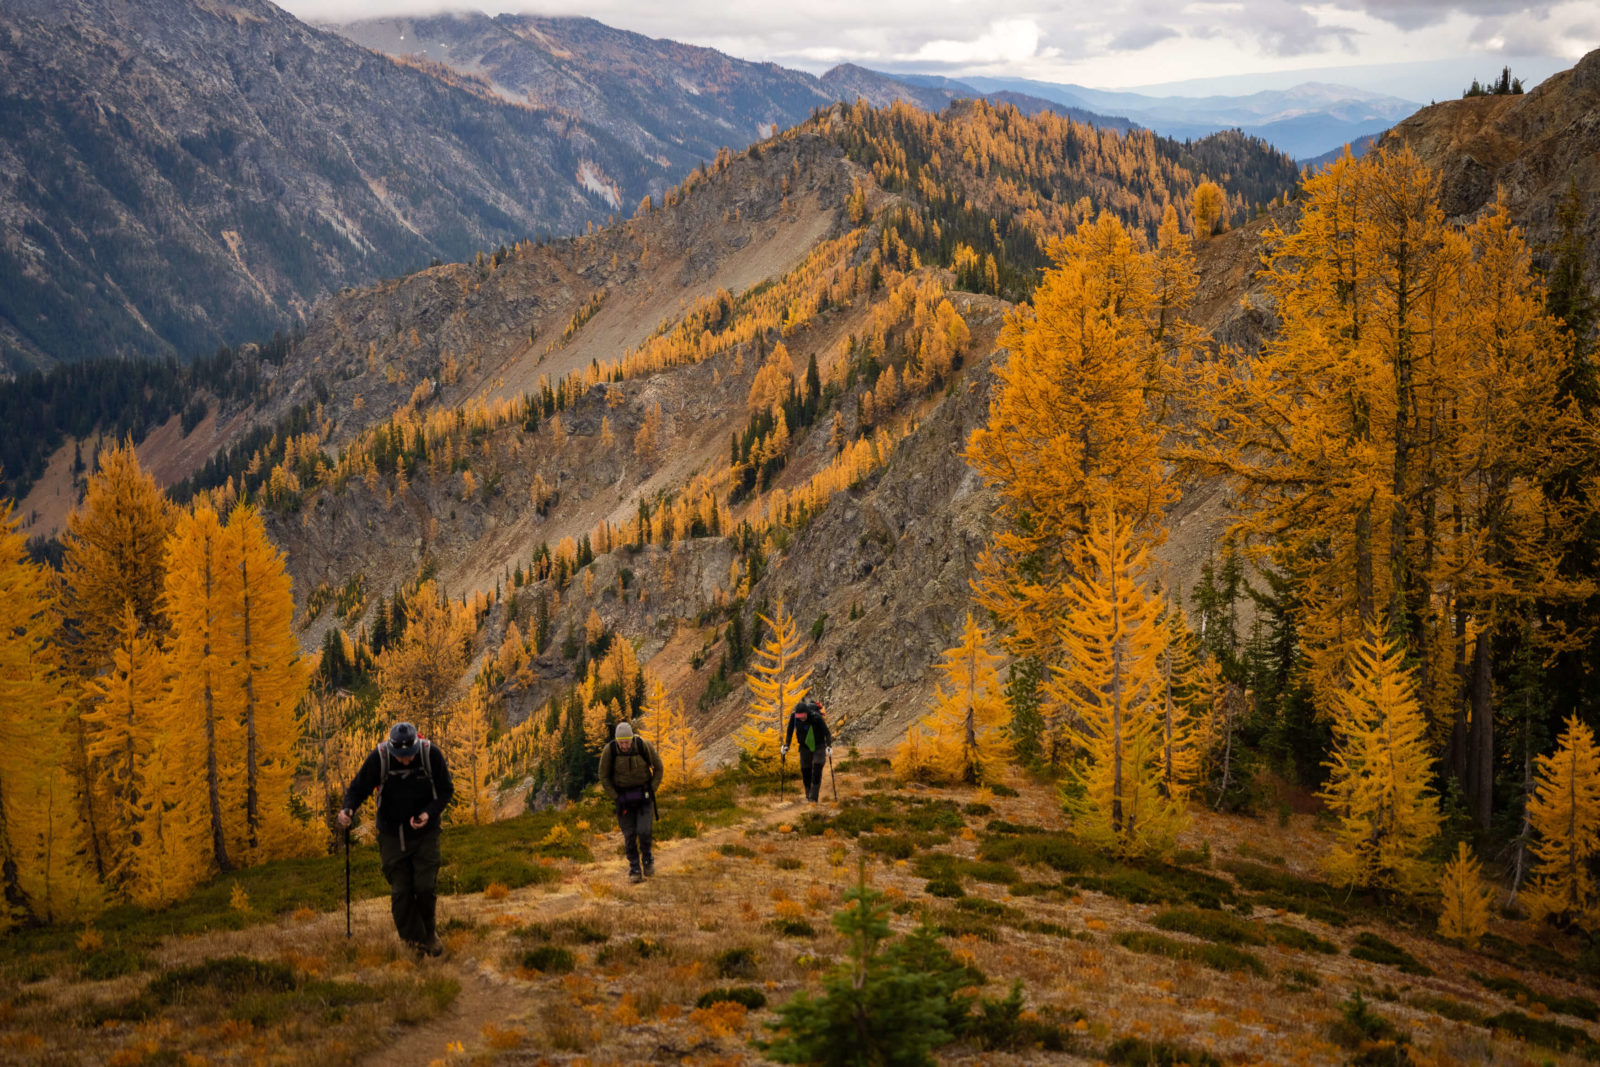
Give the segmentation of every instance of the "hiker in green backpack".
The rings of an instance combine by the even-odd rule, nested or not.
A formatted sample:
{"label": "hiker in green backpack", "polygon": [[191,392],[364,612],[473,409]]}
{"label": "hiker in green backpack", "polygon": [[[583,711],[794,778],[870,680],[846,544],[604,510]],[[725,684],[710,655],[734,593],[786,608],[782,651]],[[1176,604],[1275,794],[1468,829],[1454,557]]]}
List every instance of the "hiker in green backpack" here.
{"label": "hiker in green backpack", "polygon": [[600,758],[599,779],[608,796],[614,801],[629,865],[629,880],[636,883],[653,874],[652,836],[654,816],[654,796],[664,774],[664,766],[660,758],[642,737],[636,736],[628,721],[617,724],[613,740],[606,745]]}
{"label": "hiker in green backpack", "polygon": [[399,937],[421,955],[440,956],[445,949],[436,932],[437,877],[441,864],[439,824],[442,813],[454,794],[450,774],[443,754],[408,722],[398,722],[392,727],[388,738],[370,753],[346,790],[337,819],[340,826],[348,829],[355,810],[375,791],[377,834],[383,873],[390,886],[392,915]]}
{"label": "hiker in green backpack", "polygon": [[799,755],[802,777],[808,802],[816,802],[819,798],[821,781],[828,758],[831,754],[832,736],[826,722],[822,705],[808,698],[802,700],[796,705],[789,718],[784,742],[779,753],[784,756],[796,734],[801,738]]}

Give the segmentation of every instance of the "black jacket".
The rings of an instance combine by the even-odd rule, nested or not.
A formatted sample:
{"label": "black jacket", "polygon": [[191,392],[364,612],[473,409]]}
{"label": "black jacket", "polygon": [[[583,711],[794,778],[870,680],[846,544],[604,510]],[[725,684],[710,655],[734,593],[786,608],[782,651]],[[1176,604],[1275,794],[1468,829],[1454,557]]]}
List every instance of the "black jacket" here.
{"label": "black jacket", "polygon": [[[381,756],[376,748],[370,753],[345,792],[342,806],[353,812],[377,789],[382,786],[377,809],[377,828],[380,833],[410,837],[436,831],[440,824],[442,812],[453,796],[453,786],[445,758],[437,746],[430,744],[428,748],[433,788],[423,773],[420,760],[414,760],[408,767],[391,758],[388,781],[381,782]],[[410,827],[408,820],[425,811],[429,814],[428,824],[419,831]]]}
{"label": "black jacket", "polygon": [[[807,713],[805,720],[798,719],[801,710],[798,706],[789,718],[784,743],[786,747],[798,732],[800,736],[801,759],[814,758],[820,755],[825,748],[832,745],[833,739],[823,714],[813,706],[805,709]],[[808,733],[810,741],[808,745]]]}

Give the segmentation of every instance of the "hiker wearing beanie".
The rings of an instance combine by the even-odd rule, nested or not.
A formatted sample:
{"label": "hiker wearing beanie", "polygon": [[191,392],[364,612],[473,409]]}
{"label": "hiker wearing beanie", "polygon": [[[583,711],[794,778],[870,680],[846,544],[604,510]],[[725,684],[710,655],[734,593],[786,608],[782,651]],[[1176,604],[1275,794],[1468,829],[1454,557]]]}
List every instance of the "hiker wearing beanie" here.
{"label": "hiker wearing beanie", "polygon": [[807,802],[818,802],[823,772],[831,752],[833,738],[826,722],[823,707],[814,700],[804,699],[797,703],[788,720],[786,734],[779,752],[785,755],[794,739],[799,736],[801,773]]}
{"label": "hiker wearing beanie", "polygon": [[345,792],[337,822],[348,829],[354,812],[371,795],[376,792],[376,825],[383,873],[390,886],[392,916],[400,938],[420,953],[438,957],[444,948],[436,933],[437,877],[441,862],[439,825],[442,813],[454,794],[445,756],[408,722],[398,722],[392,727],[388,738],[370,753]]}
{"label": "hiker wearing beanie", "polygon": [[654,795],[663,777],[664,767],[659,757],[642,738],[635,735],[629,723],[624,722],[617,725],[613,740],[606,745],[600,759],[599,776],[602,786],[615,803],[619,827],[623,835],[631,883],[653,875],[652,834],[654,815]]}

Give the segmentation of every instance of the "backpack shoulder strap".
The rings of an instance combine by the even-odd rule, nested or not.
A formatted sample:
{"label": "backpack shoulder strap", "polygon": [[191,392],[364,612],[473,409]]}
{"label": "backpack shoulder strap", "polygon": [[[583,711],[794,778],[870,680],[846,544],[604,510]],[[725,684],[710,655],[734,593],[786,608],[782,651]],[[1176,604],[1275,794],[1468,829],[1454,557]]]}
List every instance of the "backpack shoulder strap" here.
{"label": "backpack shoulder strap", "polygon": [[419,754],[422,766],[422,772],[430,787],[432,799],[437,800],[438,796],[437,788],[431,772],[431,753],[432,747],[430,739],[422,738],[420,742],[420,750]]}
{"label": "backpack shoulder strap", "polygon": [[381,804],[381,796],[384,784],[389,776],[391,764],[391,759],[389,743],[386,739],[377,745],[375,751],[379,758],[380,768],[380,780],[373,793],[375,804]]}

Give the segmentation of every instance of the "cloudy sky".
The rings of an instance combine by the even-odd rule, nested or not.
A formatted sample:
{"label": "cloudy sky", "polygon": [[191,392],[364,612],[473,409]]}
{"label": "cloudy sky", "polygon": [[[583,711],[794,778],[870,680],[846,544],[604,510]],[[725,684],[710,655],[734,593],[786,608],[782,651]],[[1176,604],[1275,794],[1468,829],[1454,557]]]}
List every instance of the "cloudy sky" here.
{"label": "cloudy sky", "polygon": [[1416,82],[1411,97],[1456,95],[1465,72],[1488,77],[1507,61],[1532,84],[1600,45],[1600,7],[1593,2],[1526,0],[1127,0],[1112,4],[1088,0],[794,0],[730,4],[723,0],[376,0],[277,0],[300,18],[322,20],[467,10],[588,15],[613,26],[716,48],[742,59],[766,60],[819,73],[843,61],[889,70],[1031,78],[1110,88],[1291,71],[1334,80],[1331,68],[1432,62],[1439,88],[1428,93],[1428,77]]}

